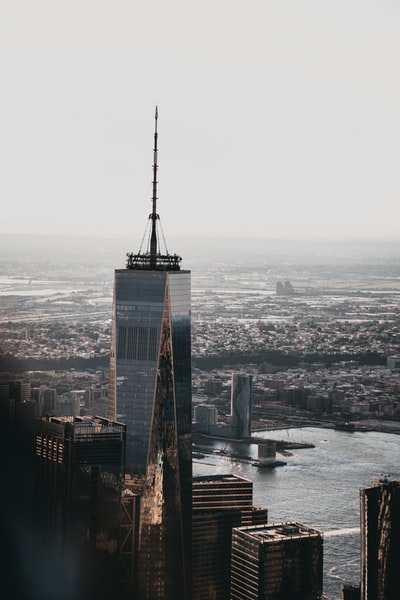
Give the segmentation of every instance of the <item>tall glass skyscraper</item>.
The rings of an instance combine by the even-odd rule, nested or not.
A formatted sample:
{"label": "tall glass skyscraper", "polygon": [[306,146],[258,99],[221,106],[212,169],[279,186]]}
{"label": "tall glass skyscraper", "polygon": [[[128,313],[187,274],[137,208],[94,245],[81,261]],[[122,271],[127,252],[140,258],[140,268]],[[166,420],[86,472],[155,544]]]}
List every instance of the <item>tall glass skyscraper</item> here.
{"label": "tall glass skyscraper", "polygon": [[157,377],[159,370],[162,324],[166,317],[165,312],[168,308],[168,316],[173,355],[174,393],[176,399],[177,417],[189,422],[184,425],[185,431],[190,432],[191,412],[191,348],[190,307],[190,271],[173,271],[130,269],[117,269],[115,273],[110,370],[109,405],[109,414],[118,415],[118,419],[127,425],[127,464],[145,469],[147,461],[151,423],[154,407]]}
{"label": "tall glass skyscraper", "polygon": [[252,432],[251,426],[252,424],[252,376],[243,374],[234,373],[232,376],[231,395],[231,425],[234,431],[235,437],[239,439],[244,438],[251,438]]}
{"label": "tall glass skyscraper", "polygon": [[126,424],[126,462],[129,469],[144,474],[140,513],[138,599],[189,600],[191,596],[191,523],[192,515],[191,492],[192,479],[191,408],[191,307],[190,272],[180,269],[180,257],[161,250],[159,245],[157,203],[158,140],[157,125],[158,114],[156,109],[154,145],[152,211],[149,217],[148,249],[127,255],[126,269],[115,270],[113,307],[108,414]]}

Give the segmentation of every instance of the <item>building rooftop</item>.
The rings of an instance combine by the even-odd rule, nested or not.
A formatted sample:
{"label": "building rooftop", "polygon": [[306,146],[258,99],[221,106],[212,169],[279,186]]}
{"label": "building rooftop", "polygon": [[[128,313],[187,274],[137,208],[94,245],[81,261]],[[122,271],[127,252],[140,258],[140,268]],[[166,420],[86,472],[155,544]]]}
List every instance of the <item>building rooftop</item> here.
{"label": "building rooftop", "polygon": [[236,482],[240,482],[252,483],[252,481],[243,477],[237,475],[231,474],[220,474],[216,475],[211,475],[197,476],[193,477],[193,481],[197,483],[207,483],[214,482],[219,483],[224,482],[229,483]]}
{"label": "building rooftop", "polygon": [[241,532],[259,540],[261,542],[270,542],[294,537],[298,538],[314,536],[322,536],[322,533],[303,524],[296,522],[283,523],[251,526],[239,528]]}
{"label": "building rooftop", "polygon": [[115,426],[124,426],[124,424],[103,417],[97,416],[51,416],[47,415],[49,416],[43,417],[43,419],[53,423],[61,424],[65,424],[69,423],[80,426],[94,427],[97,428]]}

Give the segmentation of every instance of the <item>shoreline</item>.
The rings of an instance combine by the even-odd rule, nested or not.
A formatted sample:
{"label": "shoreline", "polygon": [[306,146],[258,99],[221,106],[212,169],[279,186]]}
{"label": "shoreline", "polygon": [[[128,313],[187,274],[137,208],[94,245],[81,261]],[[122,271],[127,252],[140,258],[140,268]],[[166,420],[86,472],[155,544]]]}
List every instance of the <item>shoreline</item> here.
{"label": "shoreline", "polygon": [[[338,423],[337,421],[313,419],[305,419],[301,422],[289,420],[278,419],[273,421],[271,419],[269,426],[267,421],[259,422],[261,421],[254,422],[252,429],[255,434],[258,431],[281,430],[308,427],[314,427],[339,430],[336,427]],[[400,421],[393,421],[374,419],[359,420],[348,421],[355,426],[353,431],[343,432],[350,434],[354,432],[371,432],[388,433],[400,435]]]}

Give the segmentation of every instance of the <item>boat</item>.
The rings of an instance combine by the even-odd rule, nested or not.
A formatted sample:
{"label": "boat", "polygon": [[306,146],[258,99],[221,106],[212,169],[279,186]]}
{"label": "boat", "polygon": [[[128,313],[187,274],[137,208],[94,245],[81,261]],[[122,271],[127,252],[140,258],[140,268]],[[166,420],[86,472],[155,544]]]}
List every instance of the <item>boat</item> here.
{"label": "boat", "polygon": [[335,429],[337,430],[350,432],[354,432],[355,430],[355,424],[350,422],[344,421],[346,422],[339,422],[335,424]]}

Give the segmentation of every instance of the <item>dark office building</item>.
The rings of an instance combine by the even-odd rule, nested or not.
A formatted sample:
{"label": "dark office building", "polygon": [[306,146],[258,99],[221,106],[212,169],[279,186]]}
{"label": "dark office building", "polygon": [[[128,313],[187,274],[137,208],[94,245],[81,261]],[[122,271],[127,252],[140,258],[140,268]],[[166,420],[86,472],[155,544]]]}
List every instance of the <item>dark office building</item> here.
{"label": "dark office building", "polygon": [[384,477],[370,487],[361,489],[360,494],[361,540],[361,600],[395,600],[399,599],[400,579],[399,563],[400,549],[400,481],[391,481]]}
{"label": "dark office building", "polygon": [[297,522],[234,528],[232,535],[231,596],[231,600],[320,600],[322,596],[322,563],[323,541],[321,533]]}
{"label": "dark office building", "polygon": [[35,523],[34,502],[34,438],[35,404],[29,401],[30,393],[30,384],[21,380],[0,380],[0,465],[2,480],[0,499],[0,515],[1,549],[0,556],[3,592],[6,590],[9,596],[23,600],[37,600],[33,590],[35,575],[32,571],[32,551],[34,540],[33,524]]}
{"label": "dark office building", "polygon": [[243,525],[252,524],[253,502],[253,482],[245,478],[232,474],[223,474],[221,475],[199,476],[193,478],[193,486],[192,490],[193,504],[193,512],[203,512],[213,510],[231,510],[240,512]]}
{"label": "dark office building", "polygon": [[206,512],[193,512],[193,548],[192,552],[193,562],[193,600],[230,600],[230,561],[232,533],[233,528],[241,526],[241,514],[239,510],[210,510]]}
{"label": "dark office building", "polygon": [[192,524],[191,491],[192,484],[191,401],[191,321],[190,272],[179,269],[181,257],[161,251],[157,205],[158,137],[157,127],[158,114],[156,109],[154,143],[152,210],[148,222],[148,246],[135,254],[127,254],[126,268],[115,270],[112,325],[108,416],[127,425],[127,472],[144,474],[144,484],[141,492],[138,592],[139,600],[191,600],[191,546]]}
{"label": "dark office building", "polygon": [[268,516],[267,509],[253,507],[253,484],[250,480],[231,474],[212,476],[201,476],[193,478],[193,546],[192,550],[193,562],[193,600],[229,600],[230,592],[231,545],[233,528],[262,522],[266,524]]}
{"label": "dark office building", "polygon": [[37,563],[34,568],[44,597],[64,598],[68,600],[87,600],[117,597],[126,585],[127,577],[122,574],[119,553],[122,542],[121,519],[122,514],[121,495],[123,488],[125,437],[125,425],[102,418],[60,417],[48,417],[36,420],[36,520],[35,543]]}
{"label": "dark office building", "polygon": [[29,402],[31,389],[30,382],[26,382],[22,380],[0,380],[0,418],[3,422],[15,420],[18,410]]}

